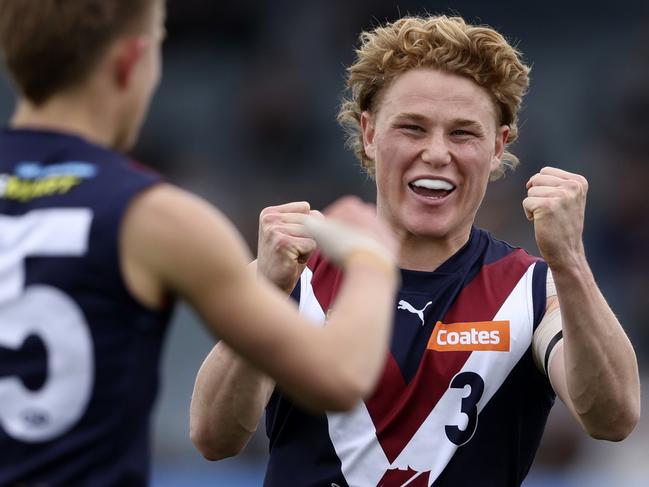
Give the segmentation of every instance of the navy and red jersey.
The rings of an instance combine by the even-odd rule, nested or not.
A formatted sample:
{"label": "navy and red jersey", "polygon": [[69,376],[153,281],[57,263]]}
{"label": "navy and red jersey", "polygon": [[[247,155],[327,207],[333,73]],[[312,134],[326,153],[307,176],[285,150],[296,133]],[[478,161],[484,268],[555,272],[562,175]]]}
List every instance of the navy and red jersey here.
{"label": "navy and red jersey", "polygon": [[[276,390],[267,406],[266,423],[270,444],[270,456],[264,486],[395,487],[520,486],[530,468],[555,396],[547,377],[534,365],[531,346],[533,333],[545,310],[547,264],[493,237],[487,232],[473,227],[468,243],[434,272],[401,271],[402,284],[394,304],[394,331],[384,371],[374,394],[349,412],[313,415],[303,411]],[[299,302],[301,312],[323,323],[343,279],[341,272],[317,254],[309,262],[293,295]]]}
{"label": "navy and red jersey", "polygon": [[124,213],[135,196],[160,181],[158,174],[136,167],[126,157],[71,135],[42,131],[4,129],[0,134],[0,485],[41,486],[142,486],[148,484],[150,411],[157,392],[159,356],[171,309],[156,311],[145,308],[130,295],[120,271],[119,232]]}

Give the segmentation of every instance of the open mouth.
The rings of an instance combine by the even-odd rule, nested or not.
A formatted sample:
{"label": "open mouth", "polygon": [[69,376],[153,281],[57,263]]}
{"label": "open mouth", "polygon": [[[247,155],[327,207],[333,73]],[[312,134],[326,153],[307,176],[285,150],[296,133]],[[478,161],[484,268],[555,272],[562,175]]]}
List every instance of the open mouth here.
{"label": "open mouth", "polygon": [[441,199],[446,197],[452,193],[456,188],[454,185],[447,181],[439,179],[418,179],[408,184],[410,189],[417,194],[428,198]]}

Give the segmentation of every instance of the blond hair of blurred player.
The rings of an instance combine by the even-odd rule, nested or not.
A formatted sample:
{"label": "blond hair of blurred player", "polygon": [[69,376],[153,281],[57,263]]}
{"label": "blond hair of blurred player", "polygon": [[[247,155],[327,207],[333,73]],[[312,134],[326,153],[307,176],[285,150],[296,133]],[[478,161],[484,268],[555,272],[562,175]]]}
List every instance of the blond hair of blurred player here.
{"label": "blond hair of blurred player", "polygon": [[[403,283],[391,311],[396,322],[384,374],[374,394],[347,413],[310,414],[295,406],[278,386],[270,399],[272,383],[244,368],[227,349],[216,349],[202,366],[193,397],[203,407],[192,409],[195,444],[209,459],[236,453],[243,447],[267,400],[266,424],[270,442],[270,457],[264,485],[398,486],[521,485],[532,463],[550,409],[557,394],[586,432],[594,437],[616,441],[626,438],[640,418],[638,369],[632,345],[597,287],[585,257],[582,238],[587,186],[585,177],[547,166],[529,179],[523,209],[533,224],[542,259],[535,258],[473,225],[489,181],[519,162],[506,148],[518,135],[518,112],[530,79],[519,54],[499,33],[489,27],[469,25],[460,17],[407,17],[362,33],[356,60],[348,71],[349,98],[343,105],[338,119],[349,129],[351,145],[363,166],[376,180],[378,214],[388,221],[402,248],[398,259]],[[289,223],[309,209],[306,205],[293,203],[264,209],[260,219],[259,271],[299,301],[301,312],[324,319],[342,312],[330,303],[339,290],[339,271],[316,250],[315,242],[296,239]],[[306,268],[294,255],[311,255]]]}
{"label": "blond hair of blurred player", "polygon": [[389,308],[398,278],[394,260],[396,244],[387,227],[375,218],[375,210],[355,199],[340,200],[330,208],[334,221],[315,218],[295,221],[305,238],[316,238],[346,272],[346,285],[336,305],[346,312],[324,329],[313,327],[282,294],[246,268],[250,259],[243,241],[225,217],[201,199],[164,182],[156,174],[135,165],[121,152],[133,145],[160,77],[165,8],[163,0],[0,0],[0,46],[18,93],[17,107],[7,127],[0,134],[0,452],[0,485],[137,486],[148,484],[150,412],[157,390],[160,351],[175,297],[185,298],[202,317],[207,327],[254,364],[271,375],[302,404],[315,409],[346,409],[371,391],[383,364],[390,328]]}

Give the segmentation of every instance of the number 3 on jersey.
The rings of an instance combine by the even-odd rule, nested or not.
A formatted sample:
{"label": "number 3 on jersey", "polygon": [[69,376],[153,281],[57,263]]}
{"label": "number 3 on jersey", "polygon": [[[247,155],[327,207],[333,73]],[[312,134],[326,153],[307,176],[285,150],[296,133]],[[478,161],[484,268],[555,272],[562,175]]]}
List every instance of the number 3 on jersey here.
{"label": "number 3 on jersey", "polygon": [[33,443],[48,441],[64,433],[74,426],[83,415],[91,394],[94,371],[93,347],[89,329],[81,309],[66,293],[52,286],[35,284],[25,287],[25,258],[29,256],[49,257],[82,256],[86,253],[92,214],[89,209],[58,209],[35,210],[18,217],[0,215],[0,346],[9,354],[19,354],[27,339],[34,343],[34,337],[44,346],[46,360],[45,381],[34,390],[26,385],[18,370],[0,375],[0,428],[16,440]]}
{"label": "number 3 on jersey", "polygon": [[463,397],[461,401],[460,408],[461,412],[467,416],[468,420],[465,428],[461,429],[456,425],[446,425],[445,429],[448,439],[457,446],[461,446],[469,441],[473,435],[477,427],[478,412],[477,405],[484,392],[484,381],[481,376],[473,372],[462,372],[454,377],[450,384],[450,388],[463,389],[466,385],[470,388],[468,396]]}

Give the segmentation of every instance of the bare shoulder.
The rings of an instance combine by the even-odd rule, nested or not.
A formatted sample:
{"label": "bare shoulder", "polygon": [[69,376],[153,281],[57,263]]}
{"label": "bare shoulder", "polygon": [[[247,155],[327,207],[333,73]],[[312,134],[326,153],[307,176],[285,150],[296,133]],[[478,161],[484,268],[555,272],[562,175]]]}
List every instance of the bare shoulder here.
{"label": "bare shoulder", "polygon": [[200,225],[201,221],[207,218],[213,220],[225,219],[217,209],[201,198],[185,190],[169,184],[159,184],[140,194],[132,203],[125,217],[124,226],[132,226],[135,231],[144,228],[154,232],[158,237],[160,232],[169,231],[171,225],[179,225],[182,229]]}
{"label": "bare shoulder", "polygon": [[167,291],[191,298],[193,286],[202,279],[212,279],[229,271],[231,267],[243,266],[251,260],[247,247],[235,228],[221,212],[205,200],[177,187],[167,184],[160,184],[142,193],[131,204],[122,223],[120,242],[124,272],[132,293],[146,303],[155,304]]}

